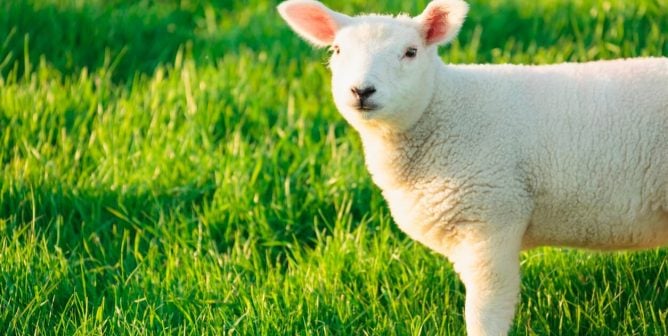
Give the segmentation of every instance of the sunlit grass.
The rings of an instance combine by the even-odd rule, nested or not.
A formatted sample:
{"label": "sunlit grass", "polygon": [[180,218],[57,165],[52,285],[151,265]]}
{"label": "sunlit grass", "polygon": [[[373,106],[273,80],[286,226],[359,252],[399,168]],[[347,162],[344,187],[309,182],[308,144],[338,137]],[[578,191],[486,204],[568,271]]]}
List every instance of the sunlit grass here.
{"label": "sunlit grass", "polygon": [[[279,20],[270,1],[133,1],[19,0],[0,2],[0,329],[9,334],[289,334],[463,334],[463,288],[447,261],[409,239],[395,227],[382,198],[366,172],[358,138],[337,113],[331,101],[324,53],[303,43]],[[450,62],[549,63],[650,55],[668,57],[668,3],[664,1],[543,1],[531,3],[516,1],[475,2],[460,38],[442,53]],[[668,261],[666,249],[635,253],[599,254],[559,249],[539,249],[523,254],[523,293],[513,334],[550,334],[641,335],[668,334]],[[406,11],[416,15],[427,1],[365,2],[329,3],[333,8],[350,12]]]}

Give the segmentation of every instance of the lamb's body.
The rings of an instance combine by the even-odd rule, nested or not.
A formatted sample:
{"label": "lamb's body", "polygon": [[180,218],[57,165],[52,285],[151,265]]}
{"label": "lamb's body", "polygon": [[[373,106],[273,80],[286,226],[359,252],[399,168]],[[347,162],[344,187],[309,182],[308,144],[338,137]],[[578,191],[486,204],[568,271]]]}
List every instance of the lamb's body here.
{"label": "lamb's body", "polygon": [[[654,247],[668,242],[668,58],[655,58],[541,66],[487,65],[461,66],[445,65],[436,77],[436,95],[416,126],[401,135],[362,131],[369,169],[386,197],[397,223],[414,238],[446,254],[462,231],[486,225],[513,225],[522,236],[522,246],[555,245],[610,249]],[[498,219],[499,224],[489,224],[488,216],[507,216],[507,220]]]}
{"label": "lamb's body", "polygon": [[407,234],[449,258],[466,286],[466,322],[469,335],[504,335],[510,327],[520,288],[519,250],[541,245],[571,246],[598,249],[648,248],[668,244],[668,58],[652,58],[543,66],[488,65],[443,65],[437,54],[437,46],[456,36],[468,8],[462,0],[433,0],[419,17],[362,16],[353,18],[337,13],[312,0],[290,0],[279,7],[284,18],[301,36],[319,46],[334,46],[331,60],[333,97],[341,113],[359,133],[363,141],[368,168],[388,202],[395,221]]}
{"label": "lamb's body", "polygon": [[[668,243],[668,188],[668,59],[655,58],[554,66],[566,78],[536,85],[534,103],[540,103],[540,96],[545,97],[540,110],[544,116],[532,119],[535,127],[528,129],[531,135],[522,142],[529,145],[527,161],[534,203],[534,211],[524,240],[529,244],[565,245],[592,248],[646,248]],[[524,115],[525,120],[532,120],[530,115]]]}

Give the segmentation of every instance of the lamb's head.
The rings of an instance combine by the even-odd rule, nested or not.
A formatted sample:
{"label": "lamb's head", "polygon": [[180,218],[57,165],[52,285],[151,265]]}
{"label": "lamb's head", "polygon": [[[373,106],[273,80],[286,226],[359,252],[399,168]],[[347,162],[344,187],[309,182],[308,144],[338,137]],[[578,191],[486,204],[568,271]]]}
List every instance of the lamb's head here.
{"label": "lamb's head", "polygon": [[278,8],[281,15],[295,32],[306,40],[319,47],[331,47],[331,57],[329,63],[332,74],[332,90],[337,107],[346,119],[358,129],[371,125],[403,129],[408,128],[417,121],[430,102],[434,91],[434,80],[440,61],[437,54],[438,45],[445,44],[456,36],[464,20],[468,7],[463,0],[433,0],[420,15],[413,18],[406,16],[365,15],[352,17],[336,12],[313,0],[289,0],[280,4]]}

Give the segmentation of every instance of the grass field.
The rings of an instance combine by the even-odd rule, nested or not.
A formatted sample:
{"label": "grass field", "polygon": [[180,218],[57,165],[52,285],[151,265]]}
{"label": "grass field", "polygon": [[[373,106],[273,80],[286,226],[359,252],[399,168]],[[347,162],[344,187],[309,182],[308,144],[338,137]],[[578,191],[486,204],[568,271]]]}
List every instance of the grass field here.
{"label": "grass field", "polygon": [[[195,0],[0,0],[0,330],[7,334],[110,335],[118,334],[243,335],[463,335],[463,289],[448,262],[408,238],[395,227],[384,202],[365,169],[359,139],[335,111],[329,92],[329,75],[325,66],[326,52],[310,48],[289,31],[274,9],[277,1]],[[668,0],[543,0],[475,1],[459,39],[441,52],[446,61],[457,63],[476,62],[551,63],[649,55],[668,56]],[[516,335],[668,335],[668,250],[661,249],[636,253],[598,254],[565,249],[542,248],[523,253],[522,300],[512,333]],[[418,15],[427,1],[327,1],[332,8],[348,12],[407,12]]]}

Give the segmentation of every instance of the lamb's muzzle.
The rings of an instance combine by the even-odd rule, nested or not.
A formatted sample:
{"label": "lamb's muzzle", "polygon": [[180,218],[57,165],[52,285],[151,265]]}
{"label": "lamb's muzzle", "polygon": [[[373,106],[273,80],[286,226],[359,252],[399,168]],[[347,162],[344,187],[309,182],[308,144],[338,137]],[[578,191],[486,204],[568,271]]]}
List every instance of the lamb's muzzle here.
{"label": "lamb's muzzle", "polygon": [[372,110],[376,108],[376,104],[369,102],[369,97],[375,93],[376,91],[375,87],[371,85],[367,86],[363,86],[359,87],[354,86],[351,88],[351,92],[356,100],[354,107],[360,110],[364,111],[368,111]]}

